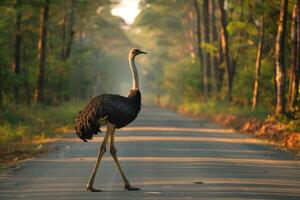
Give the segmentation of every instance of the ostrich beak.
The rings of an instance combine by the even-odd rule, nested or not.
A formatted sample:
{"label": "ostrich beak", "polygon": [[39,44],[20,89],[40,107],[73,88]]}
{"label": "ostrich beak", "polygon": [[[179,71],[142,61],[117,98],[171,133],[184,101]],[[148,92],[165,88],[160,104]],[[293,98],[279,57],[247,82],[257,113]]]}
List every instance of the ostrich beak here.
{"label": "ostrich beak", "polygon": [[146,54],[148,53],[140,50],[139,49],[139,54]]}

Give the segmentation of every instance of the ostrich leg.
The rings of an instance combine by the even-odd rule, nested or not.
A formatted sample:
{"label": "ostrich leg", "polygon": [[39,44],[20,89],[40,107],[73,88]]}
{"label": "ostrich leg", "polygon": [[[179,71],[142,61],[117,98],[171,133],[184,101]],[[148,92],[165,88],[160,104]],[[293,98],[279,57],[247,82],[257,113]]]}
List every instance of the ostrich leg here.
{"label": "ostrich leg", "polygon": [[109,123],[108,122],[108,126],[107,126],[111,135],[110,152],[120,172],[123,179],[125,185],[125,189],[130,190],[139,190],[139,188],[132,187],[129,182],[124,173],[121,167],[116,154],[117,150],[115,147],[114,141],[114,137],[115,131],[116,130],[115,126]]}
{"label": "ostrich leg", "polygon": [[103,156],[106,151],[106,147],[110,134],[111,134],[110,129],[107,129],[107,132],[100,147],[98,157],[96,162],[95,165],[92,175],[90,178],[90,179],[87,185],[87,191],[96,192],[101,192],[101,190],[94,189],[93,186],[97,171],[98,168],[100,163]]}

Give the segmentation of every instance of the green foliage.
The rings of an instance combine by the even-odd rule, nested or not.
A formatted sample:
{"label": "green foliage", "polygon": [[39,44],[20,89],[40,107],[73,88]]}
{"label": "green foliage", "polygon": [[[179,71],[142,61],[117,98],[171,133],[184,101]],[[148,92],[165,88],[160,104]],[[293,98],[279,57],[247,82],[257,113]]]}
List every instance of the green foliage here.
{"label": "green foliage", "polygon": [[[195,102],[203,100],[203,70],[204,66],[199,65],[196,48],[197,50],[195,11],[193,1],[183,2],[173,0],[174,9],[169,9],[170,1],[156,1],[148,0],[143,3],[142,11],[136,20],[131,33],[137,42],[145,44],[146,48],[152,49],[151,62],[145,63],[147,71],[148,80],[153,96],[160,94],[166,103],[178,106],[184,102],[185,106],[189,107],[189,102]],[[255,68],[258,40],[259,42],[259,32],[258,28],[260,16],[264,16],[264,44],[261,65],[259,107],[265,107],[264,112],[268,112],[272,113],[274,100],[274,53],[275,41],[279,11],[280,1],[261,1],[257,0],[251,1],[242,1],[235,0],[231,1],[226,1],[225,9],[227,17],[227,26],[230,57],[230,61],[235,67],[233,86],[233,106],[245,108],[245,113],[252,113],[250,106],[252,102],[253,88],[255,76]],[[224,59],[218,65],[220,86],[218,92],[211,94],[212,99],[218,99],[222,101],[226,96],[227,86]],[[220,41],[212,43],[203,42],[203,29],[205,29],[202,21],[201,27],[202,31],[202,41],[200,45],[203,52],[207,52],[215,56],[220,60]],[[216,9],[217,31],[218,38],[220,35],[220,14],[218,8]],[[290,54],[287,47],[286,56],[287,67],[289,66]],[[201,15],[202,17],[203,9],[202,1],[198,1]],[[210,108],[210,106],[205,104],[203,108]],[[289,6],[290,12],[293,6]],[[215,0],[215,5],[219,2]],[[212,65],[207,67],[211,69]],[[221,104],[221,106],[229,107]]]}
{"label": "green foliage", "polygon": [[[112,16],[110,11],[112,2],[108,1],[83,1],[65,0],[63,1],[51,1],[49,18],[46,57],[45,84],[45,103],[57,105],[74,97],[83,99],[88,98],[98,93],[109,90],[117,79],[116,75],[124,70],[120,65],[120,55],[124,55],[121,60],[127,60],[126,56],[131,43],[125,34],[122,28],[124,22],[118,17]],[[15,1],[8,1],[0,2],[0,11],[1,15],[0,24],[0,43],[1,47],[0,54],[1,73],[2,83],[1,90],[5,105],[15,101],[14,88],[18,87],[20,91],[20,103],[25,104],[30,104],[34,99],[36,91],[38,78],[38,40],[40,32],[40,13],[43,6],[43,2],[34,0],[30,2],[22,2],[17,7]],[[21,31],[20,74],[14,74],[12,67],[14,60],[14,41],[16,17],[17,12],[22,15],[21,22]],[[71,41],[71,55],[66,59],[62,59],[62,50],[66,44]],[[94,82],[99,77],[101,77],[101,84]],[[94,92],[95,84],[101,85]],[[71,22],[71,12],[73,9],[73,22]],[[65,37],[63,33],[65,23]],[[73,35],[69,35],[71,30]],[[108,75],[112,76],[110,78],[106,77]],[[121,88],[121,84],[116,86]]]}
{"label": "green foliage", "polygon": [[184,102],[179,108],[183,108],[186,112],[196,115],[204,116],[225,115],[233,115],[239,117],[254,117],[260,119],[265,119],[268,115],[269,111],[264,108],[266,107],[259,107],[254,111],[249,107],[242,107],[238,104],[234,104],[230,103],[227,101],[223,101],[217,100],[210,98],[210,99],[194,101],[190,101],[190,100]]}
{"label": "green foliage", "polygon": [[228,24],[227,28],[227,32],[228,30],[229,35],[235,35],[236,33],[240,33],[242,32],[253,35],[257,35],[258,33],[257,29],[256,28],[253,24],[250,24],[246,22],[242,21],[232,21]]}
{"label": "green foliage", "polygon": [[165,65],[164,71],[165,77],[163,85],[164,90],[165,94],[169,95],[174,98],[170,98],[170,103],[175,105],[176,104],[183,102],[185,100],[192,100],[196,98],[197,100],[197,96],[198,92],[194,90],[201,87],[200,78],[199,80],[200,69],[197,62],[193,64],[188,60],[187,60],[177,64],[176,63],[172,63],[166,66]]}
{"label": "green foliage", "polygon": [[27,107],[15,105],[11,105],[3,110],[0,115],[0,142],[16,142],[31,143],[36,141],[36,138],[41,139],[39,138],[53,137],[55,133],[69,132],[73,132],[74,121],[76,114],[81,108],[83,106],[83,102],[74,101],[69,103],[65,103],[59,106],[55,106],[35,105],[31,107]]}

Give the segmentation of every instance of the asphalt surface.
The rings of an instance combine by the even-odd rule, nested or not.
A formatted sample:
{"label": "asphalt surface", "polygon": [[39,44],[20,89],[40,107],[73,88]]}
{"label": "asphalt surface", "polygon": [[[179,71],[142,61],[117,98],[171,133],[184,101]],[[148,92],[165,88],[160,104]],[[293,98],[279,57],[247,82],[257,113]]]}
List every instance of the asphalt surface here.
{"label": "asphalt surface", "polygon": [[15,168],[6,170],[0,172],[0,200],[13,199],[47,200],[62,199],[82,200],[105,199],[125,200],[162,199],[170,200],[175,199],[183,200],[194,199],[300,199],[300,161],[292,155],[278,150],[271,146],[208,122],[180,116],[171,111],[148,106],[144,106],[137,120],[129,126],[116,132],[116,144],[120,162],[132,186],[139,187],[140,191],[125,191],[120,174],[108,150],[101,164],[95,182],[95,188],[103,190],[103,192],[93,193],[84,190],[94,165],[103,134],[96,137],[92,142],[82,143],[74,134],[50,145],[59,149],[39,158],[23,162]]}

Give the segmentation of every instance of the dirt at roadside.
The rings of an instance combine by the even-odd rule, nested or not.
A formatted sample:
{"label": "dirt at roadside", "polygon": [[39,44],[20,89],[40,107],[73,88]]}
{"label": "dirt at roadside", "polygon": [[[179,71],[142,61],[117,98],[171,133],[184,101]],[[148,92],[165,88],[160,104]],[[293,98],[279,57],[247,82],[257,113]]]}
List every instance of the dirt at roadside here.
{"label": "dirt at roadside", "polygon": [[0,169],[3,168],[7,168],[5,167],[13,165],[16,163],[22,160],[23,160],[35,157],[42,155],[46,153],[48,149],[47,145],[43,144],[31,144],[11,143],[1,143],[0,148]]}
{"label": "dirt at roadside", "polygon": [[289,130],[289,126],[280,122],[278,119],[272,118],[268,118],[265,120],[261,120],[253,118],[238,117],[231,115],[219,115],[210,117],[214,122],[228,126],[234,128],[240,132],[248,134],[253,136],[257,138],[269,141],[282,148],[285,148],[289,150],[293,151],[298,154],[300,153],[300,133]]}
{"label": "dirt at roadside", "polygon": [[270,117],[264,120],[251,117],[238,117],[234,115],[228,114],[194,114],[189,112],[182,108],[176,109],[180,114],[187,115],[192,115],[195,117],[201,118],[208,119],[218,124],[221,124],[234,129],[237,131],[254,137],[260,139],[267,141],[276,146],[280,148],[289,150],[294,152],[298,155],[300,155],[300,132],[292,131],[289,125],[280,122],[280,120],[274,117]]}

